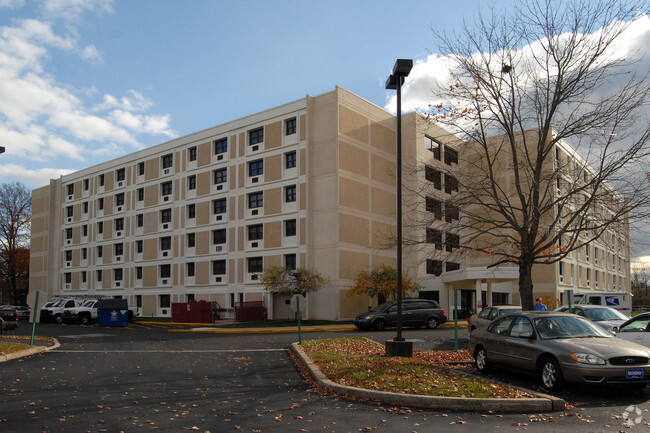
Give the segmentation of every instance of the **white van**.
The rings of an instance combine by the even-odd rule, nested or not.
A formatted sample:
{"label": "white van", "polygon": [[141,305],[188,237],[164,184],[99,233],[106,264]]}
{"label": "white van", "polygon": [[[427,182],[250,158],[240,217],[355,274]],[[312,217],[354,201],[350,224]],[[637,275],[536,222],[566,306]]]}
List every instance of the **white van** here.
{"label": "white van", "polygon": [[[609,292],[597,291],[599,292],[574,292],[573,297],[573,304],[592,305],[600,305],[614,308],[629,317],[631,316],[631,294],[625,291]],[[567,301],[565,298],[564,302],[566,305]]]}

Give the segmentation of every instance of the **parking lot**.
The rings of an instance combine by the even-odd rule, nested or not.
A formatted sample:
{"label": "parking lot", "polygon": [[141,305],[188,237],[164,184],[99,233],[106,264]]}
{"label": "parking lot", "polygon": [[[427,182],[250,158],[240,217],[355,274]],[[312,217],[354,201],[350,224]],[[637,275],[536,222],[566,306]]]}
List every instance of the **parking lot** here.
{"label": "parking lot", "polygon": [[[648,392],[632,395],[620,389],[580,388],[562,392],[558,395],[572,404],[566,411],[547,414],[505,414],[423,410],[349,400],[312,393],[286,352],[287,347],[298,338],[295,333],[251,334],[199,334],[190,332],[190,326],[171,326],[167,324],[137,324],[122,328],[102,328],[93,326],[38,324],[37,334],[57,338],[62,346],[51,352],[1,364],[0,431],[137,431],[152,430],[168,432],[191,431],[229,431],[268,432],[307,431],[349,432],[364,431],[429,431],[436,426],[463,432],[483,428],[514,431],[562,431],[570,429],[577,432],[618,431],[625,428],[622,415],[631,407],[640,411],[643,424],[648,410]],[[405,338],[416,340],[416,349],[453,348],[453,329],[405,330]],[[393,338],[395,332],[344,332],[310,332],[303,335],[304,339],[362,335],[380,341]],[[504,372],[494,372],[493,377],[519,385],[534,386],[534,380]],[[22,322],[16,333],[29,335],[32,329]],[[647,429],[645,423],[638,429]]]}

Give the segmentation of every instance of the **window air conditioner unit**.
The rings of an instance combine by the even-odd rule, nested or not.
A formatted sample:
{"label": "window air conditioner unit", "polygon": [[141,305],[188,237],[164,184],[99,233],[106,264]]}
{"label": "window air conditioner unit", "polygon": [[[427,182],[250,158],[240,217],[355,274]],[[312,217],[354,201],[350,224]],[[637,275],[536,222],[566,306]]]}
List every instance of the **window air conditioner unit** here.
{"label": "window air conditioner unit", "polygon": [[71,241],[69,238],[67,241],[68,246],[70,243],[71,245]]}
{"label": "window air conditioner unit", "polygon": [[215,247],[215,251],[217,252],[221,252],[223,248],[221,245],[219,245]]}
{"label": "window air conditioner unit", "polygon": [[256,209],[254,210],[252,210],[251,213],[253,215],[258,215],[258,210]]}
{"label": "window air conditioner unit", "polygon": [[252,242],[251,245],[252,248],[254,248],[258,247],[258,242]]}
{"label": "window air conditioner unit", "polygon": [[68,219],[67,217],[67,222],[72,222],[72,218],[70,216]]}
{"label": "window air conditioner unit", "polygon": [[217,188],[215,188],[219,191],[221,191],[223,189],[223,185],[217,185]]}
{"label": "window air conditioner unit", "polygon": [[251,276],[251,280],[257,280],[258,278],[257,274],[252,274]]}
{"label": "window air conditioner unit", "polygon": [[224,155],[222,154],[220,154],[217,156],[217,160],[223,160]]}
{"label": "window air conditioner unit", "polygon": [[122,232],[121,231],[117,231],[119,232],[116,232],[116,236],[122,236]]}
{"label": "window air conditioner unit", "polygon": [[163,251],[162,255],[165,257],[169,256],[168,255],[168,252],[167,251]]}
{"label": "window air conditioner unit", "polygon": [[222,215],[217,215],[216,217],[216,221],[221,221],[222,219]]}
{"label": "window air conditioner unit", "polygon": [[252,184],[253,183],[257,183],[259,182],[259,178],[257,177],[255,177],[251,179]]}
{"label": "window air conditioner unit", "polygon": [[216,283],[218,283],[222,282],[222,277],[216,277],[215,280]]}
{"label": "window air conditioner unit", "polygon": [[253,146],[252,147],[252,151],[257,151],[259,148],[259,146],[257,145]]}
{"label": "window air conditioner unit", "polygon": [[117,209],[118,212],[121,212],[122,211],[122,207],[120,206],[118,206]]}
{"label": "window air conditioner unit", "polygon": [[165,279],[163,279],[162,282],[163,285],[167,284],[167,280]]}
{"label": "window air conditioner unit", "polygon": [[164,172],[164,174],[169,174],[170,170],[171,169],[165,169]]}
{"label": "window air conditioner unit", "polygon": [[168,228],[168,224],[163,224],[163,229],[167,229]]}
{"label": "window air conditioner unit", "polygon": [[120,287],[121,283],[119,281],[117,282],[116,283],[116,287]]}
{"label": "window air conditioner unit", "polygon": [[65,284],[65,289],[70,289],[71,288],[71,284]]}
{"label": "window air conditioner unit", "polygon": [[168,201],[169,200],[169,196],[164,196],[163,199],[164,201]]}
{"label": "window air conditioner unit", "polygon": [[122,256],[117,256],[116,259],[117,262],[122,261]]}
{"label": "window air conditioner unit", "polygon": [[72,194],[71,196],[70,194],[68,197],[68,200],[72,200],[73,198]]}
{"label": "window air conditioner unit", "polygon": [[66,262],[66,266],[69,267],[71,266],[71,262]]}

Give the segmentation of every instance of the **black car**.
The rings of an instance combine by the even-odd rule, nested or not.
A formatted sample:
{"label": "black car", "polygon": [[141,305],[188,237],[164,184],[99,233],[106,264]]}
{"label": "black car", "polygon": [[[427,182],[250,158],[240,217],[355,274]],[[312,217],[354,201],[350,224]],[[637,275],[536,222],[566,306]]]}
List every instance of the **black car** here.
{"label": "black car", "polygon": [[2,323],[0,323],[0,330],[8,330],[15,329],[18,323],[18,314],[16,308],[12,306],[6,305],[2,305],[0,308],[0,319],[2,319]]}
{"label": "black car", "polygon": [[[436,301],[427,299],[404,299],[402,302],[402,326],[418,327],[425,326],[431,330],[448,321],[444,311]],[[396,326],[397,318],[397,302],[391,301],[380,305],[374,309],[360,315],[356,317],[354,322],[356,327],[362,330],[373,328],[377,330],[382,330],[388,327],[392,327]]]}

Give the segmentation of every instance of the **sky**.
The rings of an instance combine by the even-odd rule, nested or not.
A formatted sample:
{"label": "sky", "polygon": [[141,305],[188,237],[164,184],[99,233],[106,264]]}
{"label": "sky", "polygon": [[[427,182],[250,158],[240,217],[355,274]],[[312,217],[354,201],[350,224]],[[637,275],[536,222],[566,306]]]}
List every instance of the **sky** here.
{"label": "sky", "polygon": [[[480,8],[491,2],[476,0],[438,1],[326,0],[0,0],[0,145],[7,149],[0,157],[0,183],[19,181],[33,189],[48,184],[50,179],[160,143],[312,95],[330,92],[337,84],[389,111],[394,111],[394,91],[385,90],[385,82],[397,58],[412,58],[416,64],[404,87],[403,106],[407,109],[425,108],[434,96],[428,91],[443,72],[432,28],[451,32],[476,19]],[[624,41],[631,48],[641,48],[647,66],[650,59],[650,18],[646,17]],[[512,7],[514,0],[492,0],[496,10]]]}

